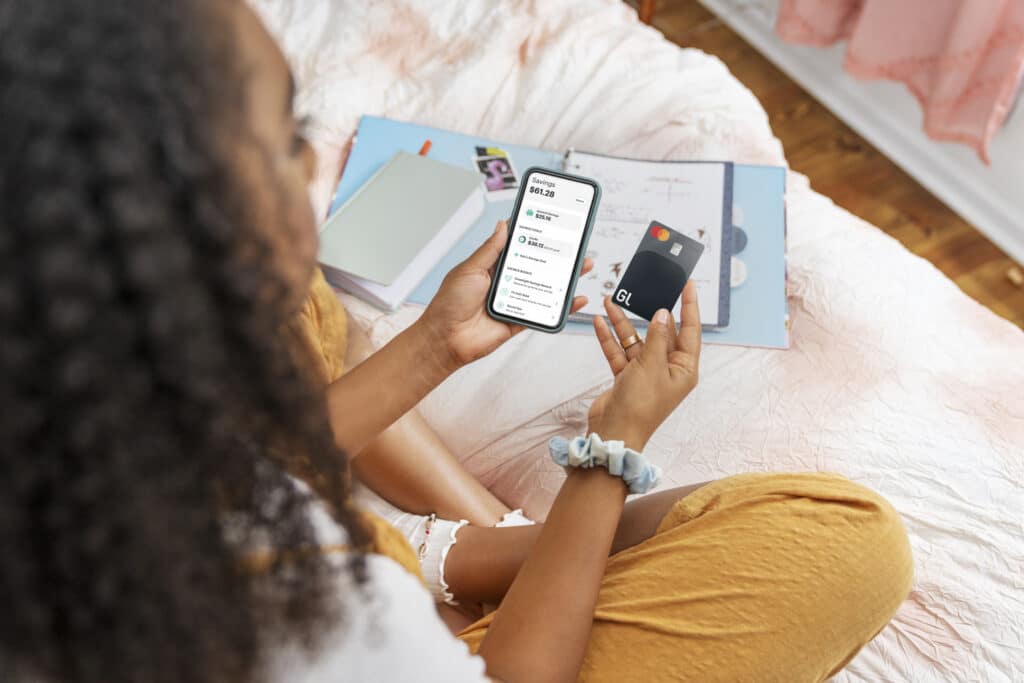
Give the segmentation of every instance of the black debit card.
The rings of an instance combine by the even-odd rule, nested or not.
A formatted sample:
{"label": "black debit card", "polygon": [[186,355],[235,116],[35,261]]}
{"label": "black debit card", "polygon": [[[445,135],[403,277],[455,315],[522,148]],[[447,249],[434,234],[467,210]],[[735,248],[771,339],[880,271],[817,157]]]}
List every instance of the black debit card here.
{"label": "black debit card", "polygon": [[621,307],[649,321],[661,307],[672,312],[686,283],[704,250],[704,245],[656,221],[651,221],[613,295],[613,301]]}

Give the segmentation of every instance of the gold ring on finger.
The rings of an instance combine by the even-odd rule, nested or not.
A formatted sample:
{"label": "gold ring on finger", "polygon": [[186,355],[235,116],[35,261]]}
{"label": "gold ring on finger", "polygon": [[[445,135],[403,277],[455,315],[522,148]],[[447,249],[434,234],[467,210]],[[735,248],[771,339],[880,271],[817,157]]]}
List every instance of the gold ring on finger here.
{"label": "gold ring on finger", "polygon": [[621,344],[624,351],[641,342],[640,338],[635,332],[622,340]]}

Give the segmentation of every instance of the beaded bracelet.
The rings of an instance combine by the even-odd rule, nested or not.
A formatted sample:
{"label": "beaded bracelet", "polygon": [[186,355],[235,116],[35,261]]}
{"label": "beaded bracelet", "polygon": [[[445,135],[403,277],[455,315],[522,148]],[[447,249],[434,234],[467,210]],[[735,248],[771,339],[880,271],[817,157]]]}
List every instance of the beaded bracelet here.
{"label": "beaded bracelet", "polygon": [[605,467],[612,476],[621,476],[631,494],[645,493],[653,489],[659,482],[662,472],[661,468],[647,460],[641,453],[625,447],[622,441],[604,441],[594,432],[588,437],[577,436],[570,441],[562,437],[554,437],[549,442],[549,451],[553,461],[564,467],[580,467],[584,468]]}
{"label": "beaded bracelet", "polygon": [[424,540],[420,545],[417,552],[419,561],[422,565],[426,555],[428,543],[432,528],[436,522],[437,518],[436,514],[432,513],[425,521],[424,532]]}

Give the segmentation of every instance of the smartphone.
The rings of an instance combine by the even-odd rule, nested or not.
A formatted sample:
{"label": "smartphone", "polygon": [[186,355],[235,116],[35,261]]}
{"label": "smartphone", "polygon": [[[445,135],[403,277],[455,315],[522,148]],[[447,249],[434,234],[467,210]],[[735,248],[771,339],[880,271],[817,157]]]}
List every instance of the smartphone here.
{"label": "smartphone", "polygon": [[591,179],[534,167],[525,170],[515,202],[509,228],[509,239],[496,267],[487,303],[487,312],[493,318],[550,333],[560,332],[566,323],[601,195],[599,184]]}

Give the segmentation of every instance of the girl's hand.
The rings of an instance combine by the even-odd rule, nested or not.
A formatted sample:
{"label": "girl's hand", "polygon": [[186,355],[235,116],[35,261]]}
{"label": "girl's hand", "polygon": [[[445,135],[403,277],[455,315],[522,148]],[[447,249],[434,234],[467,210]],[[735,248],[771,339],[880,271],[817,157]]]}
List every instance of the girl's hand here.
{"label": "girl's hand", "polygon": [[701,337],[701,329],[695,284],[691,281],[683,289],[681,323],[678,333],[670,312],[663,309],[657,312],[649,326],[646,340],[623,350],[620,340],[635,334],[635,329],[621,309],[606,298],[604,304],[615,329],[616,339],[602,316],[594,319],[596,335],[615,378],[614,386],[597,398],[589,410],[589,429],[605,439],[623,440],[629,448],[640,451],[657,428],[697,384]]}
{"label": "girl's hand", "polygon": [[[440,288],[419,321],[435,344],[440,344],[451,371],[487,355],[520,331],[525,327],[495,320],[486,313],[485,305],[494,272],[494,267],[508,239],[508,226],[506,221],[499,221],[493,234],[467,259],[452,270],[445,278]],[[578,296],[573,299],[571,311],[576,312],[586,304],[587,297]],[[585,259],[581,273],[587,273],[593,266],[591,259]]]}

